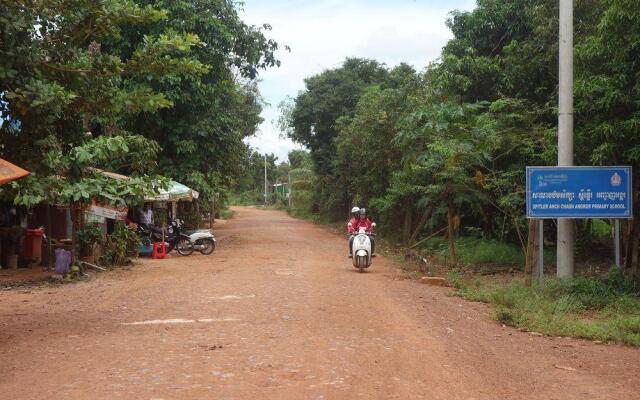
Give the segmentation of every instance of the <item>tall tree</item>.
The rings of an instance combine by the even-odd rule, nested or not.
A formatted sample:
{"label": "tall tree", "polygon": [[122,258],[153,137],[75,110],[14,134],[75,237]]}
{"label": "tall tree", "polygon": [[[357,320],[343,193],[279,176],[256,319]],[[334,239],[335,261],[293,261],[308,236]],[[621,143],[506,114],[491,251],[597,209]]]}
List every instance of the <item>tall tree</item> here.
{"label": "tall tree", "polygon": [[355,111],[358,100],[367,87],[383,81],[387,74],[386,69],[376,61],[351,58],[346,60],[340,68],[325,71],[305,80],[306,89],[297,96],[293,107],[287,115],[288,136],[309,148],[318,180],[317,196],[316,200],[320,207],[322,213],[331,218],[337,218],[345,215],[350,205],[345,177],[334,165],[336,150],[334,140],[338,133],[337,120],[341,117],[351,117]]}
{"label": "tall tree", "polygon": [[230,0],[217,1],[209,0],[134,0],[141,6],[151,6],[165,10],[173,17],[154,24],[131,24],[124,29],[121,37],[114,43],[124,55],[130,54],[144,35],[170,35],[174,33],[197,35],[199,45],[193,52],[193,57],[208,68],[206,73],[196,78],[162,79],[150,80],[146,77],[136,77],[126,82],[133,87],[146,82],[166,94],[174,106],[152,115],[142,114],[135,116],[128,121],[127,126],[162,145],[160,157],[160,170],[165,174],[173,177],[197,189],[207,198],[214,193],[217,186],[230,184],[232,176],[240,174],[244,146],[243,139],[254,134],[257,127],[262,120],[259,115],[262,109],[262,103],[255,80],[260,70],[279,65],[274,54],[278,47],[277,43],[264,36],[270,28],[269,24],[258,27],[246,25],[237,14],[240,3]]}
{"label": "tall tree", "polygon": [[[137,174],[150,173],[155,165],[155,156],[159,148],[156,143],[124,131],[121,121],[125,116],[143,112],[151,113],[172,106],[169,96],[143,81],[142,77],[152,80],[198,79],[209,68],[189,55],[193,48],[200,45],[196,35],[173,32],[162,36],[147,35],[132,47],[132,51],[126,58],[106,44],[121,36],[123,26],[131,23],[154,24],[167,18],[165,11],[149,6],[140,6],[129,0],[76,1],[72,0],[57,0],[44,2],[0,2],[0,107],[3,121],[0,139],[2,156],[33,171],[31,178],[19,183],[21,194],[16,200],[29,204],[45,198],[60,197],[59,201],[86,199],[95,194],[106,193],[118,200],[123,199],[107,188],[101,189],[109,181],[98,179],[93,171],[82,169],[88,166],[119,168],[121,172]],[[56,190],[64,181],[76,190]],[[138,85],[125,85],[124,81],[140,78]],[[139,151],[136,158],[130,155],[131,151]]]}

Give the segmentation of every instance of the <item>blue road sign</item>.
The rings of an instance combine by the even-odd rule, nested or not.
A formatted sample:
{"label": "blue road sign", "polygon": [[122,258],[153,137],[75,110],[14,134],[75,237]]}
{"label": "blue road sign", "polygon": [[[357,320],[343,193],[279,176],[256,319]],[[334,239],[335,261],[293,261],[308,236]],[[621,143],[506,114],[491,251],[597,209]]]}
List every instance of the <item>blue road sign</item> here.
{"label": "blue road sign", "polygon": [[632,167],[526,167],[526,187],[527,217],[538,219],[569,218],[632,218]]}

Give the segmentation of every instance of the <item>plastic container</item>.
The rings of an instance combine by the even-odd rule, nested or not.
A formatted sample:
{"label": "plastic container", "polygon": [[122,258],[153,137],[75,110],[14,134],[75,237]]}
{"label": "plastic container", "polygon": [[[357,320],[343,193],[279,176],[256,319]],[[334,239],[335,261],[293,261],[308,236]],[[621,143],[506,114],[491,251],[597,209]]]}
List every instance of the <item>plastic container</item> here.
{"label": "plastic container", "polygon": [[151,245],[147,245],[141,244],[139,250],[139,255],[142,256],[151,256],[151,255],[153,251],[153,246]]}
{"label": "plastic container", "polygon": [[42,259],[42,241],[44,233],[44,229],[27,229],[23,247],[21,255],[23,259],[39,261],[43,260]]}
{"label": "plastic container", "polygon": [[64,275],[69,272],[69,269],[72,262],[72,253],[69,251],[60,248],[55,250],[55,273],[62,275]]}

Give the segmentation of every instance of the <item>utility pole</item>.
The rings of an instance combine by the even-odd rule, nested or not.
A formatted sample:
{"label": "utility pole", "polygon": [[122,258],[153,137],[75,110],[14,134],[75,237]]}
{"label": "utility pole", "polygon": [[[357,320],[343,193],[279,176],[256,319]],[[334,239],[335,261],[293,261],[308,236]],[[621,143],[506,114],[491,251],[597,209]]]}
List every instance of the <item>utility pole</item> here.
{"label": "utility pole", "polygon": [[287,185],[288,193],[288,205],[290,209],[292,205],[292,196],[291,181],[290,170],[288,173],[288,187]]}
{"label": "utility pole", "polygon": [[264,161],[264,202],[266,206],[267,204],[267,199],[268,195],[267,190],[267,156],[265,152]]}
{"label": "utility pole", "polygon": [[[559,103],[558,132],[558,166],[573,166],[573,39],[573,0],[559,0]],[[562,278],[571,278],[574,273],[574,236],[573,221],[569,219],[558,219],[557,230],[557,277]]]}

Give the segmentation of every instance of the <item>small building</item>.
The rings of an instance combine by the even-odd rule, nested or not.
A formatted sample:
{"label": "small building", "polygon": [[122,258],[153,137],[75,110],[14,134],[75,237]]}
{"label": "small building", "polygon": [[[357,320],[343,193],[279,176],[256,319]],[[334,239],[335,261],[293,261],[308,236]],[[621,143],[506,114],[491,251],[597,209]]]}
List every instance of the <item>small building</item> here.
{"label": "small building", "polygon": [[273,185],[273,192],[285,197],[285,198],[289,198],[290,192],[289,188],[288,183],[277,183]]}

